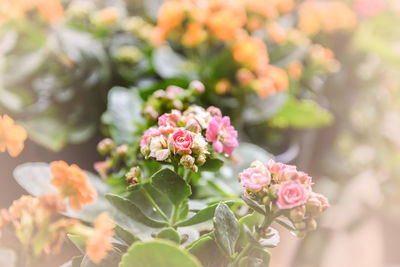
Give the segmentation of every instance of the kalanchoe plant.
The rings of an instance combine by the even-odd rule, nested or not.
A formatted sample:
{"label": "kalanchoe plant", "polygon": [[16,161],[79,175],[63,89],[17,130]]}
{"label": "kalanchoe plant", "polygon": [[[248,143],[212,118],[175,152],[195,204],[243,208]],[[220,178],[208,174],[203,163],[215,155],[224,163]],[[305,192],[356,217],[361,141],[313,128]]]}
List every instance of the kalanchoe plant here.
{"label": "kalanchoe plant", "polygon": [[[44,241],[32,233],[32,242],[21,239],[20,233],[31,233],[31,224],[23,224],[24,217],[16,217],[15,232],[22,245],[28,248],[29,259],[36,259],[44,253],[42,247],[52,246],[53,235],[62,238],[67,232],[69,239],[86,255],[74,258],[71,262],[72,266],[144,266],[158,266],[162,267],[177,266],[268,266],[271,257],[266,248],[278,246],[280,234],[270,226],[274,222],[280,223],[300,237],[317,227],[315,218],[329,206],[326,198],[312,191],[311,177],[291,166],[271,161],[265,164],[257,160],[239,174],[239,181],[246,189],[241,201],[237,195],[225,193],[218,183],[222,178],[221,166],[228,173],[234,176],[233,166],[245,156],[239,153],[233,158],[234,150],[239,149],[238,135],[228,119],[218,108],[212,107],[205,109],[196,105],[190,105],[181,110],[174,109],[157,117],[157,126],[152,118],[135,125],[135,129],[126,129],[117,123],[112,136],[120,138],[118,130],[130,132],[121,143],[111,139],[103,139],[98,146],[99,152],[108,157],[105,161],[95,164],[101,178],[82,170],[76,165],[57,160],[50,164],[30,163],[18,167],[15,171],[16,180],[29,192],[33,194],[32,201],[38,201],[49,193],[55,194],[61,207],[52,213],[60,212],[64,215],[78,220],[68,220],[58,228],[46,228],[41,223],[37,228],[47,230]],[[209,185],[202,183],[210,177],[215,180],[213,187],[221,193],[213,196],[196,193]],[[1,226],[13,220],[3,212]],[[30,208],[22,206],[21,214],[28,212]]]}

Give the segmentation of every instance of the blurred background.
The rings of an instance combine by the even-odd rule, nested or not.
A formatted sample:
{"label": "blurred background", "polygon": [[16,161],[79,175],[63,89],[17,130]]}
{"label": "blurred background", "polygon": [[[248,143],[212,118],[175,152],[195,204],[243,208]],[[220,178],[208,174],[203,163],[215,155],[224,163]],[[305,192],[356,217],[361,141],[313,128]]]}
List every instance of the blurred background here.
{"label": "blurred background", "polygon": [[[169,50],[154,47],[148,44],[157,25],[157,14],[163,0],[37,1],[36,5],[28,6],[28,0],[0,0],[0,114],[8,114],[28,130],[29,138],[20,157],[12,158],[5,153],[0,153],[0,165],[2,184],[0,188],[0,208],[7,207],[24,192],[13,179],[13,168],[24,162],[48,162],[61,159],[93,171],[93,163],[102,159],[95,147],[106,131],[100,115],[107,109],[107,91],[114,86],[137,87],[144,93],[172,83],[183,84],[194,78],[202,79],[208,91],[200,100],[203,105],[217,104],[232,117],[242,139],[256,144],[276,156],[278,160],[296,165],[314,178],[316,190],[328,196],[332,206],[319,222],[320,228],[302,240],[282,232],[280,246],[272,250],[272,267],[400,267],[399,241],[400,230],[400,27],[400,0],[348,0],[344,1],[290,0],[248,0],[249,7],[253,4],[266,9],[271,6],[280,7],[279,15],[266,18],[267,35],[263,37],[257,30],[253,33],[264,38],[272,65],[285,69],[289,76],[289,89],[262,97],[258,94],[246,93],[246,104],[239,101],[243,96],[220,82],[224,76],[193,75],[193,65],[198,63],[196,55],[201,49],[182,47],[171,41]],[[47,266],[58,266],[77,253],[68,242],[58,258],[50,259]],[[217,48],[213,55],[223,55],[225,50]],[[300,64],[301,71],[294,67],[293,62]],[[226,70],[231,65],[224,60]]]}

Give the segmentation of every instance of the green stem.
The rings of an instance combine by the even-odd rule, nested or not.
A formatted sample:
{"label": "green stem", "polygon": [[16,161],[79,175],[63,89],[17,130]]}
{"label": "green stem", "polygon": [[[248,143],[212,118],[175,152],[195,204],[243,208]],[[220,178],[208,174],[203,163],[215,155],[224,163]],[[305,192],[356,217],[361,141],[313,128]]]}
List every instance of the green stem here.
{"label": "green stem", "polygon": [[239,262],[242,257],[243,259],[243,257],[251,247],[251,245],[249,242],[242,250],[230,265],[231,267],[236,266]]}
{"label": "green stem", "polygon": [[184,171],[183,175],[183,179],[188,183],[190,182],[190,174],[191,174],[190,170],[189,170],[185,168]]}
{"label": "green stem", "polygon": [[171,221],[170,225],[172,225],[175,229],[175,224],[177,220],[178,212],[179,214],[179,209],[181,205],[181,204],[177,205],[174,205],[173,208],[172,212]]}
{"label": "green stem", "polygon": [[156,211],[166,222],[169,222],[169,220],[165,213],[162,211],[158,205],[153,199],[144,187],[142,187],[144,194]]}

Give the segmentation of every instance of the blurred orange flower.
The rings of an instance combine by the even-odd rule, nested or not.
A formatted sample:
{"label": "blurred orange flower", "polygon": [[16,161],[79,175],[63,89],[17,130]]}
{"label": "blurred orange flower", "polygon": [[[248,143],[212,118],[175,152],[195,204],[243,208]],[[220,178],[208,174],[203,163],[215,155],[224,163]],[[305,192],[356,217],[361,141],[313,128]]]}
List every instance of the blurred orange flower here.
{"label": "blurred orange flower", "polygon": [[222,3],[218,3],[212,7],[211,11],[207,20],[207,25],[212,32],[220,39],[224,41],[228,41],[233,39],[240,30],[246,23],[246,13],[244,8],[231,2],[226,2]]}
{"label": "blurred orange flower", "polygon": [[118,18],[118,11],[116,8],[112,7],[107,7],[109,8],[105,8],[99,11],[98,11],[97,15],[100,21],[105,24],[112,24],[116,22]]}
{"label": "blurred orange flower", "polygon": [[300,62],[296,61],[292,62],[288,65],[288,72],[291,77],[297,80],[301,77],[302,73],[302,66]]}
{"label": "blurred orange flower", "polygon": [[52,23],[59,21],[62,18],[63,14],[63,7],[60,0],[30,0],[32,1],[36,1],[36,5],[39,11],[44,18],[48,21]]}
{"label": "blurred orange flower", "polygon": [[268,63],[268,59],[267,48],[263,41],[259,38],[246,35],[243,35],[235,44],[233,48],[233,53],[234,59],[238,62],[243,64],[253,70],[260,66]]}
{"label": "blurred orange flower", "polygon": [[273,2],[274,1],[268,0],[269,1],[261,0],[245,0],[245,6],[249,11],[265,16],[266,18],[273,19],[278,17],[279,15],[278,11],[276,7]]}
{"label": "blurred orange flower", "polygon": [[70,167],[65,161],[55,161],[51,163],[50,168],[53,178],[50,183],[56,187],[60,192],[63,197],[67,197],[70,205],[72,209],[76,210],[80,210],[82,205],[95,201],[97,193],[94,187],[89,183],[88,178],[85,172],[80,169],[77,165],[73,164]]}
{"label": "blurred orange flower", "polygon": [[188,23],[186,31],[183,36],[182,39],[183,44],[190,47],[191,46],[195,46],[202,42],[205,36],[205,32],[202,25],[198,23],[193,23]]}
{"label": "blurred orange flower", "polygon": [[8,149],[8,153],[14,158],[20,154],[24,147],[24,142],[27,137],[27,133],[25,129],[20,126],[14,124],[14,120],[7,115],[3,115],[5,116],[0,116],[0,152],[4,152]]}
{"label": "blurred orange flower", "polygon": [[286,71],[280,68],[271,65],[267,65],[258,71],[258,81],[256,84],[256,90],[260,96],[264,98],[276,92],[283,91],[288,89],[289,85],[288,77]]}
{"label": "blurred orange flower", "polygon": [[299,29],[303,31],[306,35],[312,35],[316,34],[321,31],[333,32],[342,29],[349,29],[353,28],[356,24],[356,19],[355,15],[351,9],[342,2],[338,1],[327,1],[307,0],[301,4],[298,11],[299,15],[299,21],[298,25]]}
{"label": "blurred orange flower", "polygon": [[215,86],[215,89],[218,94],[223,94],[227,93],[230,89],[231,87],[231,83],[226,79],[222,79],[218,81]]}
{"label": "blurred orange flower", "polygon": [[158,15],[158,27],[160,27],[166,31],[168,31],[180,25],[182,22],[184,18],[185,12],[184,6],[182,3],[174,1],[168,1],[163,4],[159,10]]}
{"label": "blurred orange flower", "polygon": [[286,33],[284,29],[278,24],[276,22],[272,22],[267,25],[267,31],[269,36],[274,42],[279,44],[285,41],[286,39]]}
{"label": "blurred orange flower", "polygon": [[94,225],[95,227],[94,232],[89,238],[86,245],[86,251],[89,257],[93,262],[98,264],[103,259],[107,256],[107,251],[112,249],[111,239],[114,233],[113,230],[114,226],[113,222],[105,211],[96,217]]}

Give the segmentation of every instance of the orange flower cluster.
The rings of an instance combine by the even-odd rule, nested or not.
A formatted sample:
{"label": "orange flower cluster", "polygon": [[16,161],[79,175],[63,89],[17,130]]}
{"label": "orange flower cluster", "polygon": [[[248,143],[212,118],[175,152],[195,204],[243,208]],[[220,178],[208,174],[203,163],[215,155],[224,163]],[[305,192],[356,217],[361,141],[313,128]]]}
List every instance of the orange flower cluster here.
{"label": "orange flower cluster", "polygon": [[35,257],[39,257],[43,254],[47,254],[59,252],[62,243],[65,238],[66,230],[77,223],[77,220],[67,219],[55,219],[54,216],[60,212],[65,211],[65,205],[62,198],[58,195],[48,194],[38,198],[27,196],[23,196],[19,199],[13,202],[11,206],[7,209],[0,210],[0,230],[4,228],[11,228],[17,238],[22,245],[26,247],[31,247]]}
{"label": "orange flower cluster", "polygon": [[14,19],[18,19],[24,16],[28,12],[36,8],[44,19],[49,22],[52,23],[59,21],[63,15],[63,7],[60,0],[2,0],[0,3],[0,24],[6,21]]}
{"label": "orange flower cluster", "polygon": [[93,262],[98,264],[103,259],[107,256],[107,251],[112,249],[111,239],[114,233],[113,229],[114,227],[114,223],[105,211],[96,217],[94,225],[94,232],[90,236],[87,241],[86,246],[86,251],[88,255]]}
{"label": "orange flower cluster", "polygon": [[14,120],[7,115],[3,115],[5,116],[0,116],[0,152],[4,152],[8,149],[8,153],[14,158],[20,154],[24,147],[24,143],[27,137],[27,133],[25,129],[20,126],[14,124]]}
{"label": "orange flower cluster", "polygon": [[50,183],[56,187],[60,192],[61,195],[68,198],[70,207],[75,210],[80,210],[82,205],[95,201],[97,194],[96,190],[89,182],[87,174],[78,167],[77,165],[73,164],[70,167],[65,161],[55,161],[51,163],[50,168],[53,178]]}
{"label": "orange flower cluster", "polygon": [[306,35],[312,35],[316,34],[321,31],[332,32],[342,29],[349,29],[353,28],[356,24],[356,17],[352,10],[341,1],[327,1],[307,0],[300,5],[299,10],[299,21],[298,25],[299,29],[303,31]]}

